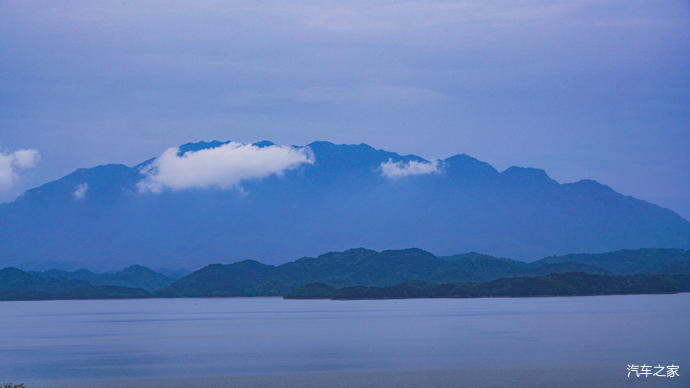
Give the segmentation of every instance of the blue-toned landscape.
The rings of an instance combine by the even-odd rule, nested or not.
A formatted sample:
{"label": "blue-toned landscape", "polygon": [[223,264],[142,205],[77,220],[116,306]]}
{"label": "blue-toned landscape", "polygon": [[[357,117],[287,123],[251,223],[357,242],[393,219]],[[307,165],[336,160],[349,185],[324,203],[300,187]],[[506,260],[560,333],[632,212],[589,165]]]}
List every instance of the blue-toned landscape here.
{"label": "blue-toned landscape", "polygon": [[603,0],[371,0],[217,1],[0,0],[0,388],[83,387],[302,387],[690,387],[690,76],[690,6],[687,1]]}
{"label": "blue-toned landscape", "polygon": [[[690,223],[672,211],[616,192],[600,183],[588,179],[560,185],[540,169],[511,167],[501,172],[485,163],[463,154],[435,161],[375,149],[367,145],[338,145],[327,142],[313,142],[306,146],[279,146],[267,141],[253,144],[214,141],[191,143],[166,150],[162,155],[131,167],[112,164],[77,170],[64,177],[29,190],[0,210],[2,228],[7,231],[0,238],[5,250],[0,264],[50,269],[51,265],[113,269],[128,264],[192,269],[209,263],[210,258],[236,259],[251,258],[273,265],[297,257],[356,247],[379,249],[419,247],[443,256],[472,251],[532,261],[550,255],[586,252],[599,252],[627,248],[682,248],[690,246]],[[213,166],[202,175],[197,170],[205,166]]]}

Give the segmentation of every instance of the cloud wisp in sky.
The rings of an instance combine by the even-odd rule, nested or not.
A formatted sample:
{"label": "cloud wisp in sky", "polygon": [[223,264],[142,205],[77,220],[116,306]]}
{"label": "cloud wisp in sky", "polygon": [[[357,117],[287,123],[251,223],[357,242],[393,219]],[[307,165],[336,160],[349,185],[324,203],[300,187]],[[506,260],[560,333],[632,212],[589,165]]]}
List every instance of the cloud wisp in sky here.
{"label": "cloud wisp in sky", "polygon": [[0,152],[0,191],[11,189],[16,183],[19,178],[20,174],[28,169],[33,168],[38,162],[40,158],[40,155],[38,151],[33,149],[23,149],[8,153]]}
{"label": "cloud wisp in sky", "polygon": [[260,147],[255,145],[231,142],[218,147],[180,154],[178,148],[169,148],[152,163],[141,170],[147,177],[138,184],[139,191],[146,192],[159,193],[166,189],[177,190],[196,188],[229,188],[238,187],[243,180],[262,178],[272,175],[280,175],[286,171],[297,167],[303,164],[311,164],[314,160],[313,155],[309,149],[286,146],[274,145]]}
{"label": "cloud wisp in sky", "polygon": [[409,176],[418,175],[436,174],[441,172],[438,161],[437,160],[429,162],[419,161],[395,162],[390,159],[380,165],[381,173],[384,177],[395,179]]}

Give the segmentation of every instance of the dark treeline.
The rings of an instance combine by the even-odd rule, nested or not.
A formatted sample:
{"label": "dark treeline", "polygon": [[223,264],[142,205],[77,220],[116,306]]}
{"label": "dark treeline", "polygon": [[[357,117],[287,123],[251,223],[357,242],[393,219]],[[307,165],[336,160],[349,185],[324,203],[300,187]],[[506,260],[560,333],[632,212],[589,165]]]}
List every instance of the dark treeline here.
{"label": "dark treeline", "polygon": [[[235,296],[298,296],[300,292],[314,293],[314,297],[333,297],[329,292],[362,292],[365,298],[388,297],[491,296],[574,295],[624,293],[675,292],[683,288],[663,288],[663,284],[688,280],[674,275],[690,275],[690,251],[679,249],[652,249],[624,250],[599,254],[581,254],[550,257],[530,263],[474,253],[440,257],[420,249],[389,250],[379,252],[360,248],[299,259],[276,267],[249,260],[228,264],[211,264],[178,279],[141,266],[131,266],[121,271],[99,274],[87,270],[28,272],[15,268],[0,269],[0,300],[81,299]],[[568,274],[575,284],[558,283],[550,274]],[[599,277],[573,277],[572,273],[603,276]],[[504,290],[491,288],[504,285]],[[649,282],[651,289],[643,288]]]}
{"label": "dark treeline", "polygon": [[5,268],[0,271],[0,300],[50,300],[73,299],[109,299],[132,298],[147,298],[153,296],[150,292],[142,288],[126,287],[110,285],[94,285],[82,280],[48,277],[22,271],[16,268]]}
{"label": "dark treeline", "polygon": [[286,295],[285,299],[324,299],[345,300],[368,299],[441,298],[507,297],[565,296],[602,295],[646,294],[690,292],[690,275],[632,275],[618,276],[596,275],[581,273],[563,273],[532,277],[504,278],[485,283],[437,284],[418,282],[412,282],[386,287],[356,286],[339,289],[322,283],[313,283],[301,288],[295,289]]}

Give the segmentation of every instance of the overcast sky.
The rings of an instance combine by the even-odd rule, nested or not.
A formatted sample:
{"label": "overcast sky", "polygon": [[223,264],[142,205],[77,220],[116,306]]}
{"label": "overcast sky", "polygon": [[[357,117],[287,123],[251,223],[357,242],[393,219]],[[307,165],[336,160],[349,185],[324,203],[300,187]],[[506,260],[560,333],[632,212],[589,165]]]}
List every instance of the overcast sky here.
{"label": "overcast sky", "polygon": [[[0,194],[0,200],[9,201],[25,189],[62,176],[77,168],[106,163],[134,164],[187,141],[218,139],[246,142],[267,139],[283,144],[305,144],[317,139],[342,143],[366,143],[379,148],[431,158],[466,153],[504,169],[512,165],[541,167],[560,183],[593,178],[618,191],[668,207],[690,219],[690,2],[682,0],[375,1],[206,1],[0,1],[0,165],[15,166]],[[19,149],[36,149],[41,158],[29,167],[11,154]]]}

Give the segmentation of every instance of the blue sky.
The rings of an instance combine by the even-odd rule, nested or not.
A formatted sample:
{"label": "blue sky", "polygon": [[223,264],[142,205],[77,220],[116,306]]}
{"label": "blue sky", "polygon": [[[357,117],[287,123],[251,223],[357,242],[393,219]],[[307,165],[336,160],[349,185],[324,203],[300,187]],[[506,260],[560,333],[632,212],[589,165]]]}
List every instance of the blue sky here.
{"label": "blue sky", "polygon": [[9,201],[23,190],[83,167],[115,162],[133,164],[161,153],[165,148],[190,141],[215,139],[245,141],[268,139],[281,144],[305,144],[315,140],[370,144],[378,148],[436,158],[464,152],[503,169],[513,165],[541,167],[560,182],[595,179],[621,192],[668,207],[690,219],[690,5],[687,1],[591,0],[464,1],[197,1],[0,1],[0,149],[5,156],[19,149],[36,149],[41,159],[31,168],[19,169],[13,183],[0,191],[0,200]]}

